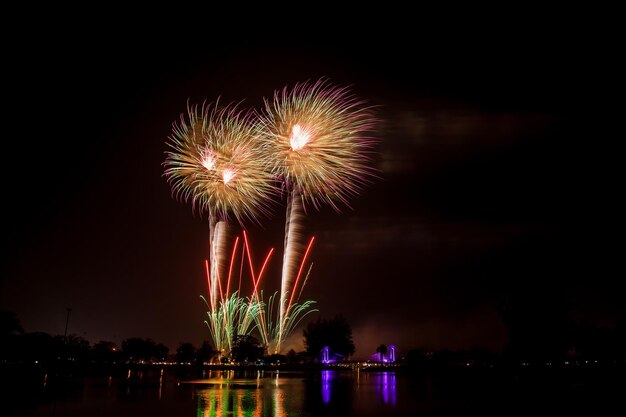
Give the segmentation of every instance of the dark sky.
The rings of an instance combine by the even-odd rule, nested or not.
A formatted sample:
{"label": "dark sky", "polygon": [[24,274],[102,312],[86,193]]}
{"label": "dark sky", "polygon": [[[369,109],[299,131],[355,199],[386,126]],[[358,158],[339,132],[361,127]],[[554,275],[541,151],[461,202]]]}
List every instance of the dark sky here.
{"label": "dark sky", "polygon": [[[353,327],[358,356],[367,356],[382,342],[400,347],[463,348],[478,345],[500,350],[507,337],[496,308],[514,297],[532,304],[541,299],[562,298],[576,318],[610,324],[624,315],[620,248],[622,211],[618,202],[624,186],[617,179],[617,156],[609,145],[619,139],[617,131],[604,129],[615,119],[611,98],[620,94],[606,51],[580,28],[523,25],[476,32],[470,27],[455,31],[442,26],[426,30],[379,30],[370,24],[338,35],[301,38],[252,30],[231,37],[218,30],[183,31],[167,26],[85,23],[29,26],[6,44],[4,155],[4,228],[0,307],[16,312],[26,330],[63,334],[67,307],[72,308],[68,330],[93,342],[147,336],[174,349],[185,340],[197,345],[209,335],[203,323],[205,308],[198,295],[206,293],[203,263],[207,255],[208,224],[187,205],[173,199],[162,173],[166,138],[186,104],[221,98],[254,106],[286,84],[327,76],[335,84],[352,86],[355,93],[378,107],[380,144],[376,161],[382,177],[353,201],[353,208],[338,214],[329,209],[309,213],[306,230],[319,238],[312,254],[313,274],[305,290],[306,297],[317,300],[322,318],[342,313]],[[284,211],[284,201],[262,227],[248,227],[257,256],[274,246],[277,250],[267,281],[268,288],[278,282]],[[297,330],[293,345],[300,349],[301,330]]]}

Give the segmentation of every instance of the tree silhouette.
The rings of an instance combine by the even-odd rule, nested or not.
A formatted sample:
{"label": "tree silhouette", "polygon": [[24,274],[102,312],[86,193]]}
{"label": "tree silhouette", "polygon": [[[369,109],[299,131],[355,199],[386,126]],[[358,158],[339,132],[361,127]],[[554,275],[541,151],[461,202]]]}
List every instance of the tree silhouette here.
{"label": "tree silhouette", "polygon": [[376,351],[379,355],[380,362],[383,362],[384,360],[384,355],[386,355],[388,350],[386,345],[382,344],[378,347],[377,347]]}
{"label": "tree silhouette", "polygon": [[62,335],[55,336],[54,338],[59,346],[63,346],[64,356],[67,360],[80,362],[88,359],[90,348],[89,341],[81,337],[74,334],[71,334],[66,337]]}
{"label": "tree silhouette", "polygon": [[504,352],[507,358],[516,361],[542,363],[564,359],[566,354],[572,343],[572,322],[569,316],[569,310],[564,299],[551,290],[545,288],[543,292],[539,291],[520,290],[507,304],[500,307],[499,312],[508,332],[509,340]]}
{"label": "tree silhouette", "polygon": [[217,352],[208,341],[204,341],[201,346],[196,353],[196,357],[198,361],[202,363],[205,362],[209,362],[216,356]]}
{"label": "tree silhouette", "polygon": [[24,331],[21,325],[20,321],[17,317],[16,313],[6,310],[0,310],[0,340],[4,340],[9,337],[15,335],[22,334]]}
{"label": "tree silhouette", "polygon": [[14,312],[6,310],[0,310],[0,360],[9,358],[14,356],[17,346],[17,339],[19,335],[23,334],[23,329],[17,316]]}
{"label": "tree silhouette", "polygon": [[349,356],[355,353],[355,347],[352,338],[352,332],[351,328],[343,316],[338,315],[331,319],[325,319],[319,318],[314,322],[309,323],[303,332],[305,346],[308,354],[312,357],[318,357],[321,351],[324,347],[328,346],[332,352],[345,356]]}
{"label": "tree silhouette", "polygon": [[251,363],[263,357],[264,352],[264,348],[256,338],[250,335],[238,335],[234,341],[231,354],[234,360],[240,363]]}
{"label": "tree silhouette", "polygon": [[53,363],[62,354],[64,346],[62,336],[54,337],[47,333],[43,332],[32,332],[30,333],[25,333],[18,338],[15,354],[15,358],[24,362],[34,362],[46,364]]}
{"label": "tree silhouette", "polygon": [[287,354],[286,356],[287,360],[288,363],[292,364],[297,363],[298,359],[298,357],[296,352],[294,349],[290,349]]}
{"label": "tree silhouette", "polygon": [[126,358],[131,361],[148,361],[152,358],[157,356],[156,343],[152,339],[132,338],[122,341],[122,350]]}
{"label": "tree silhouette", "polygon": [[112,363],[118,361],[121,353],[117,346],[114,342],[108,341],[99,341],[92,346],[91,353],[91,357],[94,362],[99,363]]}
{"label": "tree silhouette", "polygon": [[154,350],[154,354],[157,359],[162,361],[166,359],[169,352],[169,348],[163,344],[161,343],[160,343],[155,346]]}
{"label": "tree silhouette", "polygon": [[179,363],[194,362],[196,358],[196,350],[192,344],[193,343],[185,342],[180,344],[176,351],[176,361]]}

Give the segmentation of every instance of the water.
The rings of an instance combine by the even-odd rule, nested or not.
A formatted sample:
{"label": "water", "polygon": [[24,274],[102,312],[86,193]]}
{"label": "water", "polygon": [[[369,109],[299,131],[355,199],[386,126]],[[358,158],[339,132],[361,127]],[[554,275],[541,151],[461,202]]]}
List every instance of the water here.
{"label": "water", "polygon": [[226,385],[201,388],[196,393],[198,404],[198,416],[240,415],[245,416],[275,416],[362,415],[397,415],[407,410],[410,396],[403,399],[404,407],[398,407],[398,394],[395,374],[391,372],[373,374],[324,370],[308,376],[296,374],[275,373],[265,378],[257,379],[257,386],[253,380],[233,386]]}
{"label": "water", "polygon": [[505,376],[495,373],[458,372],[435,376],[410,376],[393,372],[366,372],[326,370],[309,372],[229,371],[204,371],[196,376],[169,369],[128,370],[114,375],[102,375],[64,381],[53,387],[47,375],[40,375],[34,383],[3,388],[1,416],[152,416],[195,416],[199,417],[238,416],[273,417],[310,416],[389,416],[490,414],[495,415],[524,415],[542,413],[580,415],[587,413],[595,415],[623,410],[623,383],[617,387],[614,379],[595,379],[558,375],[525,375]]}

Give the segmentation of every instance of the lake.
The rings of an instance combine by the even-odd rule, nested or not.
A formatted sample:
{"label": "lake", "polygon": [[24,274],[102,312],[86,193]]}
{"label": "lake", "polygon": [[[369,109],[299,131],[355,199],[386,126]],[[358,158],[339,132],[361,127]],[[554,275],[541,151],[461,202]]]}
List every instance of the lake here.
{"label": "lake", "polygon": [[53,386],[45,373],[34,383],[31,377],[30,384],[15,384],[3,387],[2,416],[149,416],[153,417],[168,416],[253,416],[257,417],[326,416],[395,416],[488,414],[493,415],[530,415],[547,413],[561,415],[608,415],[624,411],[624,374],[585,372],[570,373],[545,371],[505,374],[492,370],[455,370],[432,375],[407,375],[395,372],[368,372],[348,370],[315,370],[310,372],[206,370],[196,374],[166,368],[128,369],[111,376],[105,374],[65,381]]}

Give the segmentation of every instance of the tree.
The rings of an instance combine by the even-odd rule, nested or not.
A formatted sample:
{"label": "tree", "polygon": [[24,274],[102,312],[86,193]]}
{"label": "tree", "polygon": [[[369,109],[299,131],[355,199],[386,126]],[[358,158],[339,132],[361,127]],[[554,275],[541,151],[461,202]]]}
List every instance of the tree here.
{"label": "tree", "polygon": [[127,358],[132,361],[147,361],[156,356],[157,356],[156,349],[156,343],[152,339],[132,338],[122,341],[122,350]]}
{"label": "tree", "polygon": [[378,347],[377,347],[376,351],[379,355],[380,362],[383,362],[384,360],[384,355],[386,355],[388,350],[386,345],[382,344]]}
{"label": "tree", "polygon": [[162,361],[166,359],[169,352],[169,348],[163,344],[161,343],[160,343],[155,346],[155,356],[158,360]]}
{"label": "tree", "polygon": [[266,363],[272,364],[274,365],[287,363],[287,356],[280,354],[274,354],[267,356],[265,359]]}
{"label": "tree", "polygon": [[117,346],[114,342],[108,341],[100,341],[93,345],[91,350],[91,354],[92,360],[98,363],[110,363],[118,361],[120,358],[120,352]]}
{"label": "tree", "polygon": [[328,346],[333,353],[345,356],[353,355],[355,351],[355,346],[352,339],[352,332],[351,328],[343,316],[338,315],[331,319],[326,319],[318,318],[317,321],[309,323],[303,332],[305,346],[308,354],[312,357],[318,357],[321,351],[324,347]]}
{"label": "tree", "polygon": [[16,359],[26,362],[34,362],[46,364],[53,363],[62,354],[64,346],[61,338],[56,338],[45,332],[34,332],[30,333],[25,333],[18,338],[15,353]]}
{"label": "tree", "polygon": [[296,352],[294,349],[290,349],[287,354],[286,356],[287,360],[288,363],[293,364],[297,363],[298,359],[298,357]]}
{"label": "tree", "polygon": [[58,346],[62,346],[63,356],[66,360],[81,362],[86,361],[89,355],[90,346],[88,341],[82,337],[72,334],[71,334],[66,336],[60,335],[55,336],[54,338]]}
{"label": "tree", "polygon": [[233,358],[240,363],[251,363],[263,357],[265,349],[257,339],[250,335],[238,335],[234,341],[231,353]]}
{"label": "tree", "polygon": [[563,360],[568,350],[572,345],[572,330],[573,324],[570,318],[568,306],[564,298],[553,290],[547,288],[540,291],[536,289],[528,289],[520,290],[505,304],[499,308],[499,313],[508,331],[508,343],[504,352],[506,358],[518,362],[524,362],[543,363]]}
{"label": "tree", "polygon": [[19,335],[23,335],[23,329],[17,316],[14,312],[6,310],[0,310],[0,360],[4,359],[8,359],[14,356]]}
{"label": "tree", "polygon": [[5,339],[15,335],[22,334],[24,331],[21,325],[20,321],[17,317],[16,313],[6,310],[0,310],[0,340],[5,340]]}
{"label": "tree", "polygon": [[201,363],[205,362],[209,362],[215,357],[218,352],[213,349],[212,345],[208,341],[204,341],[199,349],[197,350],[196,355],[197,360]]}
{"label": "tree", "polygon": [[406,362],[409,368],[414,369],[419,369],[427,367],[430,363],[428,355],[424,350],[415,348],[408,351],[406,355]]}
{"label": "tree", "polygon": [[186,342],[180,344],[176,351],[176,361],[179,363],[194,362],[196,358],[196,350],[192,343]]}

